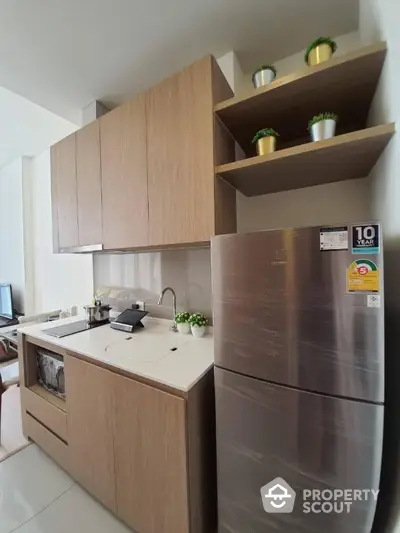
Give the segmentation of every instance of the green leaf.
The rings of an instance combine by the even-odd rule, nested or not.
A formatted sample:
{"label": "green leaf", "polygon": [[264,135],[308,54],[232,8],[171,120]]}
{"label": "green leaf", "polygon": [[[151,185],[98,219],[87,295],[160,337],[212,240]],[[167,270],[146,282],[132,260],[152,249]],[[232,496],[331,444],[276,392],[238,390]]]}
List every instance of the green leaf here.
{"label": "green leaf", "polygon": [[331,119],[336,121],[337,122],[339,118],[335,113],[331,112],[324,112],[314,116],[309,122],[308,125],[308,131],[310,131],[312,126],[317,123],[324,120],[328,120]]}
{"label": "green leaf", "polygon": [[279,135],[274,129],[270,128],[266,128],[259,130],[254,137],[252,141],[252,143],[255,143],[260,139],[264,137],[274,136],[275,137],[279,137]]}
{"label": "green leaf", "polygon": [[208,320],[206,316],[201,313],[195,313],[190,316],[189,320],[189,324],[192,326],[199,327],[205,326],[208,324]]}
{"label": "green leaf", "polygon": [[189,322],[190,314],[191,313],[185,312],[180,312],[175,315],[175,322],[178,324],[187,323]]}

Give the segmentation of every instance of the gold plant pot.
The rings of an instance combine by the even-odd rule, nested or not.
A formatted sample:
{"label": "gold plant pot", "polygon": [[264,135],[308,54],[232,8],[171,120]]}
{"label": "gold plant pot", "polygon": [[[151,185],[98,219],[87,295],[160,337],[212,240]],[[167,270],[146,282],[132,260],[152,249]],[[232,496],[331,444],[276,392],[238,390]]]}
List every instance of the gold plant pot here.
{"label": "gold plant pot", "polygon": [[315,66],[331,59],[332,55],[332,47],[328,44],[320,44],[311,50],[308,56],[308,66]]}
{"label": "gold plant pot", "polygon": [[257,153],[259,156],[274,152],[276,148],[276,138],[273,136],[268,136],[262,138],[257,141],[256,146]]}

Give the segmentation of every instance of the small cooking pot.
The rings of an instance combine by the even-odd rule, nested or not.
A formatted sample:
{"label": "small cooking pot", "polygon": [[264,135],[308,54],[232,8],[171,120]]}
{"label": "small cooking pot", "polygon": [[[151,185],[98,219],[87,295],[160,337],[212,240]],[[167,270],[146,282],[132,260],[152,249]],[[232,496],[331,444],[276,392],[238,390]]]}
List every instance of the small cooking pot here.
{"label": "small cooking pot", "polygon": [[104,321],[109,319],[109,313],[111,309],[110,305],[95,304],[93,305],[84,306],[86,314],[86,319],[89,324],[92,323]]}

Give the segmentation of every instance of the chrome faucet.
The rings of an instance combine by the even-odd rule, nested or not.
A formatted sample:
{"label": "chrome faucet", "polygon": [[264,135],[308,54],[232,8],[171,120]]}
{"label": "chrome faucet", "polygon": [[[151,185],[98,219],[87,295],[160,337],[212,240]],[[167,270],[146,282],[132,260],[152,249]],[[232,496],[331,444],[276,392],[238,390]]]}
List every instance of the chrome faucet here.
{"label": "chrome faucet", "polygon": [[172,328],[171,326],[172,331],[177,332],[177,328],[175,320],[176,312],[176,294],[174,290],[170,287],[165,287],[167,288],[164,288],[160,295],[158,302],[158,305],[161,305],[163,301],[164,296],[167,291],[171,292],[173,296],[173,319]]}

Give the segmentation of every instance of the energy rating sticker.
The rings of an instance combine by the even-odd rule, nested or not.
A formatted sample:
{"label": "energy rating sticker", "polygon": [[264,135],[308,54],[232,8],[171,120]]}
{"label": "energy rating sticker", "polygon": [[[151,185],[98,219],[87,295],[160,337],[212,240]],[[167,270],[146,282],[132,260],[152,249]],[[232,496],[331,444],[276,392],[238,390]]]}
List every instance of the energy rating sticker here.
{"label": "energy rating sticker", "polygon": [[368,259],[359,259],[352,262],[347,271],[347,292],[379,292],[379,269],[375,263]]}

